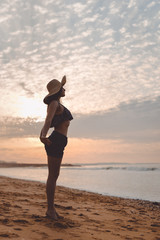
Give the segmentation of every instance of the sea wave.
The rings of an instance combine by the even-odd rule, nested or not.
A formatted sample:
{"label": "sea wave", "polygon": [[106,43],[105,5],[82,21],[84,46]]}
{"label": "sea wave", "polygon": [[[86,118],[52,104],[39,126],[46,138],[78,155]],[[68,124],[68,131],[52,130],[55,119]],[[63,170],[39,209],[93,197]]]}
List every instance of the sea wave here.
{"label": "sea wave", "polygon": [[102,169],[109,170],[120,170],[135,171],[160,171],[160,168],[152,167],[107,167]]}
{"label": "sea wave", "polygon": [[123,166],[119,167],[112,166],[106,167],[99,167],[95,166],[97,167],[62,167],[69,170],[71,169],[74,170],[94,170],[92,171],[101,170],[105,170],[109,171],[114,170],[131,171],[160,171],[160,168],[154,167],[130,167],[132,166],[122,167]]}

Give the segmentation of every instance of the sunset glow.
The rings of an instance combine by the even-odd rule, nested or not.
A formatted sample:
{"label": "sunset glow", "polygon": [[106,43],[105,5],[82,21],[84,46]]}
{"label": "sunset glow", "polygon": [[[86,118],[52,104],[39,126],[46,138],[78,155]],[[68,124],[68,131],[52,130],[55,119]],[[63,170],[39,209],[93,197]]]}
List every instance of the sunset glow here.
{"label": "sunset glow", "polygon": [[45,111],[46,109],[44,105],[43,107],[43,104],[38,101],[37,101],[34,99],[30,99],[22,96],[22,97],[19,98],[20,104],[18,115],[23,118],[31,117],[32,118],[38,117],[40,119],[44,119],[45,117],[46,111]]}
{"label": "sunset glow", "polygon": [[29,2],[18,0],[10,2],[3,0],[1,6],[0,22],[2,26],[1,30],[0,59],[1,66],[0,75],[0,139],[0,160],[8,161],[43,162],[46,157],[43,145],[39,140],[39,134],[45,119],[47,106],[42,102],[47,93],[46,85],[51,79],[55,78],[61,81],[63,75],[67,75],[66,95],[61,101],[72,112],[74,119],[71,123],[68,134],[69,142],[65,154],[65,162],[146,162],[158,162],[160,153],[160,130],[159,126],[160,118],[160,110],[159,106],[160,96],[160,81],[159,54],[160,50],[159,39],[159,1],[128,0],[116,1],[66,1],[62,0],[54,1],[49,0]]}

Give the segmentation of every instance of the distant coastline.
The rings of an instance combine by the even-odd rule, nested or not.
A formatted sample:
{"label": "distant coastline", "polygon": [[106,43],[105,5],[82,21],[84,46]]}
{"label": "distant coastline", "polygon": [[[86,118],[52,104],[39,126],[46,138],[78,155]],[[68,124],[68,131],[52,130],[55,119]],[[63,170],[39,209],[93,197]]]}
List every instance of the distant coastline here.
{"label": "distant coastline", "polygon": [[[47,167],[47,164],[39,164],[33,163],[35,164],[27,163],[22,163],[10,162],[0,161],[0,168],[7,168],[22,167]],[[81,166],[79,165],[67,164],[66,162],[66,164],[62,164],[62,166],[68,167]]]}

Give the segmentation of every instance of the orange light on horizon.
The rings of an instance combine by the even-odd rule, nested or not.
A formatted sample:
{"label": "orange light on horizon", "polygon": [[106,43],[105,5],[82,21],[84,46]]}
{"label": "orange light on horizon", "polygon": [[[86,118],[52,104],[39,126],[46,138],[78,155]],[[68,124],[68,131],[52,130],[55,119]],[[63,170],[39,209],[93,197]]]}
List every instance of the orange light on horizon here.
{"label": "orange light on horizon", "polygon": [[[98,139],[100,140],[90,139],[86,139],[70,138],[64,154],[63,163],[77,163],[110,162],[159,162],[159,153],[160,145],[158,142],[155,146],[155,143],[143,144],[140,145],[136,143],[126,143],[122,141],[118,140],[106,140]],[[47,163],[47,158],[43,144],[40,141],[38,137],[36,138],[19,138],[1,139],[0,146],[0,160],[6,161],[8,162],[12,161],[24,163]]]}

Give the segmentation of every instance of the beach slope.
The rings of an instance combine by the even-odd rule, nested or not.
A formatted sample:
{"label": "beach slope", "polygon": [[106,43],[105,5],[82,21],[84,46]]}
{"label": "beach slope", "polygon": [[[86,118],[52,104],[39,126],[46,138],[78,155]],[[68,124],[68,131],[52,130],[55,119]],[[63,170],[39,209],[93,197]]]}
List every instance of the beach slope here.
{"label": "beach slope", "polygon": [[29,240],[33,239],[62,240],[85,240],[110,240],[123,239],[130,240],[134,239],[145,240],[156,240],[160,239],[160,203],[145,201],[104,196],[97,194],[61,187],[57,187],[56,192],[56,208],[59,214],[65,217],[62,220],[54,221],[45,217],[46,203],[45,184],[41,183],[8,178],[6,177],[0,177],[0,239],[18,239]]}

